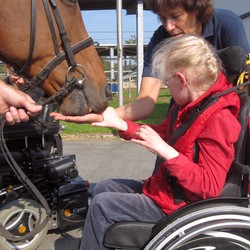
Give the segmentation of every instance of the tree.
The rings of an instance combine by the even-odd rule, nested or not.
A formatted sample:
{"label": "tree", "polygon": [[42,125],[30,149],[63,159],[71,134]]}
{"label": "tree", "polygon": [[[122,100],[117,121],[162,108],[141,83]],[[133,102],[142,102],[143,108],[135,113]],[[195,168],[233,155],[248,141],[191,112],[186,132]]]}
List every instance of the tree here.
{"label": "tree", "polygon": [[131,38],[127,40],[126,39],[125,44],[136,44],[137,42],[136,35],[134,34],[133,33],[130,37]]}

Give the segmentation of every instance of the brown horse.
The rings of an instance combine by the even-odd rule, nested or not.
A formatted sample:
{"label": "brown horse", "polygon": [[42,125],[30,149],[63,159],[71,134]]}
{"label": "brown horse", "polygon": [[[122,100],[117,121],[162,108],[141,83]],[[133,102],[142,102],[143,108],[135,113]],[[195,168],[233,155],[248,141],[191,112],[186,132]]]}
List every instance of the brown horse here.
{"label": "brown horse", "polygon": [[63,114],[70,115],[82,115],[91,112],[95,112],[99,113],[107,107],[106,88],[107,82],[100,59],[93,45],[93,40],[89,37],[83,22],[80,9],[77,0],[62,0],[58,1],[54,0],[14,0],[8,1],[4,0],[0,0],[1,9],[0,14],[1,25],[0,26],[0,60],[13,66],[16,72],[28,78],[32,87],[38,86],[44,90],[50,97],[49,101],[57,101],[60,105],[60,110]]}

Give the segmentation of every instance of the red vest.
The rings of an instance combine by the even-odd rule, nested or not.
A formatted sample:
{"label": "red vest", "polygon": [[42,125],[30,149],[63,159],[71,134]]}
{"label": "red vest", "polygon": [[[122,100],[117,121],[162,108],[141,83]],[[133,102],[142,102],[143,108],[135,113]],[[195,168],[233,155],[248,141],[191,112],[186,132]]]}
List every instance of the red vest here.
{"label": "red vest", "polygon": [[[174,147],[180,154],[176,159],[172,159],[161,164],[157,173],[146,181],[143,188],[143,193],[155,201],[162,209],[167,214],[171,213],[182,206],[186,205],[186,202],[176,203],[171,183],[166,180],[166,172],[168,168],[168,164],[176,164],[185,164],[187,161],[186,157],[190,162],[193,161],[194,155],[194,146],[201,133],[206,129],[208,125],[221,110],[225,109],[229,109],[234,116],[237,117],[239,112],[240,102],[238,95],[234,91],[224,96],[220,97],[218,101],[203,112],[194,122],[182,137],[175,143]],[[180,125],[181,123],[196,106],[210,94],[217,93],[229,88],[228,83],[227,85],[225,76],[221,74],[215,85],[211,87],[209,91],[194,102],[179,111],[178,116],[174,125],[174,129]],[[186,188],[183,191],[187,199],[192,202],[202,198],[191,192]],[[170,117],[168,117],[166,123],[166,128],[169,128]],[[156,127],[153,128],[157,131]],[[220,139],[218,134],[218,140]],[[168,131],[166,131],[167,135]]]}

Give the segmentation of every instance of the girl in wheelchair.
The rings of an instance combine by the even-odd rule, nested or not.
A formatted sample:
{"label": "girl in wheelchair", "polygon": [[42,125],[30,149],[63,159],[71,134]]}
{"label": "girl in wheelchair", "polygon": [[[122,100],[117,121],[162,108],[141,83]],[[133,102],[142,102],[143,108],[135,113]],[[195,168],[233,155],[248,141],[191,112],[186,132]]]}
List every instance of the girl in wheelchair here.
{"label": "girl in wheelchair", "polygon": [[[103,113],[103,121],[94,123],[91,125],[118,128],[120,137],[134,142],[145,147],[152,152],[164,159],[157,172],[145,181],[116,179],[102,181],[96,185],[85,223],[81,245],[81,249],[106,249],[103,244],[105,232],[112,224],[122,221],[137,221],[155,223],[161,219],[188,204],[197,201],[217,197],[221,194],[229,170],[234,158],[234,144],[237,140],[241,130],[241,126],[237,119],[240,108],[240,99],[236,92],[231,92],[219,97],[211,104],[210,97],[217,95],[232,87],[231,83],[227,81],[221,62],[213,48],[202,38],[194,35],[185,35],[167,39],[160,44],[154,55],[152,63],[155,74],[161,77],[162,81],[167,85],[176,103],[172,107],[168,116],[160,125],[145,125],[123,120],[119,118],[113,108],[109,107]],[[190,118],[194,118],[187,128],[185,124]]]}

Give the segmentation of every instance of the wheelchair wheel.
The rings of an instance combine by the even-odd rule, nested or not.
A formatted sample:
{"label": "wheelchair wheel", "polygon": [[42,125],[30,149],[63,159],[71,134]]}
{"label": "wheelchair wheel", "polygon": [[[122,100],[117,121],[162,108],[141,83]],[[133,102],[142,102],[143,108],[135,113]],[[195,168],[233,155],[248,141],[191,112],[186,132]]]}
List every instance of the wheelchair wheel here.
{"label": "wheelchair wheel", "polygon": [[206,208],[183,215],[168,225],[161,231],[149,242],[145,248],[147,250],[157,249],[178,250],[205,250],[209,249],[232,250],[243,250],[250,249],[250,208],[246,208],[234,206],[219,206],[215,207]]}
{"label": "wheelchair wheel", "polygon": [[[17,199],[19,200],[14,200],[8,203],[0,208],[0,220],[3,226],[13,234],[17,236],[22,236],[26,234],[24,233],[29,233],[34,227],[34,223],[41,223],[45,219],[46,213],[44,208],[40,204],[33,200],[27,199]],[[28,239],[22,241],[14,242],[6,239],[0,236],[0,250],[11,250],[15,249],[24,250],[33,250],[37,248],[42,242],[47,233],[48,229],[48,224],[41,232],[34,236]]]}

